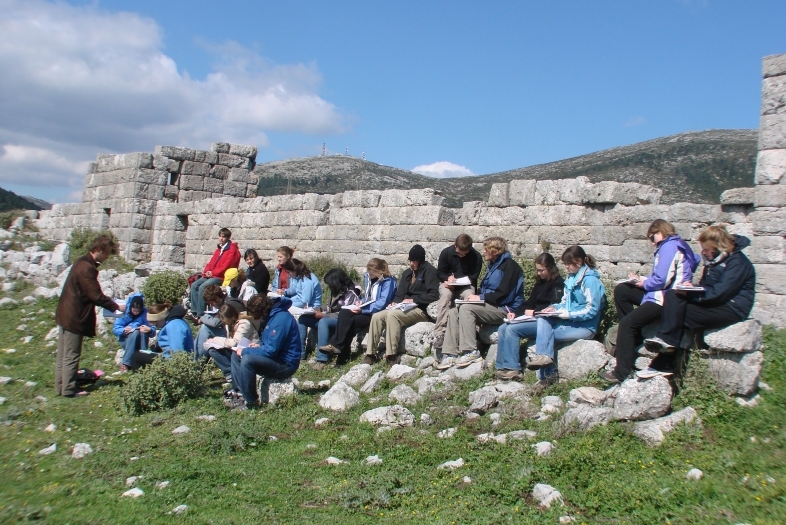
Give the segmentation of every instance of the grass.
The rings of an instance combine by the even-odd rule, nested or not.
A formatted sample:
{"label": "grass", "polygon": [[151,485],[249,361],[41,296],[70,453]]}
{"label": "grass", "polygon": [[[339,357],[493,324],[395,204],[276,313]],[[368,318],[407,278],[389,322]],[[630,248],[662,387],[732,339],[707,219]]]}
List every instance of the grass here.
{"label": "grass", "polygon": [[[577,524],[666,523],[670,524],[727,523],[773,524],[786,522],[786,333],[767,330],[763,378],[773,389],[762,392],[759,407],[742,408],[712,387],[695,358],[675,407],[694,406],[703,420],[703,428],[682,427],[670,433],[661,448],[649,448],[629,433],[629,424],[615,423],[583,433],[554,421],[531,421],[532,406],[509,404],[501,408],[502,423],[495,429],[487,415],[472,421],[460,416],[469,392],[485,383],[489,375],[436,394],[410,409],[416,415],[427,411],[437,424],[381,433],[357,421],[362,411],[386,404],[392,384],[384,384],[373,403],[364,395],[361,405],[345,413],[328,413],[317,405],[317,394],[303,393],[277,406],[250,413],[228,413],[222,406],[220,381],[215,373],[209,395],[168,410],[133,418],[121,410],[118,393],[123,379],[108,380],[86,398],[60,399],[52,395],[54,349],[43,340],[53,325],[54,300],[0,311],[0,326],[5,348],[17,349],[12,355],[0,350],[0,375],[14,377],[14,382],[0,387],[0,395],[7,398],[0,411],[0,524],[36,521],[47,523],[267,523],[557,523],[562,515],[574,515]],[[528,442],[479,445],[474,436],[481,432],[505,432],[520,429],[536,430],[538,439],[557,443],[553,455],[539,459]],[[112,337],[99,337],[84,343],[82,366],[113,372],[116,344]],[[535,483],[548,483],[562,492],[566,506],[540,510],[529,496]],[[136,484],[146,493],[137,500],[121,497],[128,476],[143,476]],[[337,379],[344,370],[299,371],[298,379]],[[96,452],[81,460],[71,459],[70,450],[77,442],[88,442]],[[462,457],[467,465],[453,472],[435,469],[440,463]],[[553,386],[547,393],[564,398],[576,383]],[[705,472],[702,481],[688,482],[685,473],[694,466]],[[460,429],[452,439],[437,439],[436,432],[452,426]],[[376,453],[384,460],[382,466],[366,467],[362,459]],[[336,467],[324,464],[329,455],[350,462]],[[166,514],[181,503],[189,508],[179,517]],[[46,457],[37,452],[55,442],[58,451]],[[192,428],[188,434],[174,436],[171,431],[182,424]],[[319,430],[313,423],[322,416],[334,421]],[[194,420],[203,413],[218,416],[214,423]],[[54,434],[42,431],[52,421],[58,426]],[[20,343],[21,336],[34,335],[29,345]],[[166,480],[171,485],[159,490],[154,484]],[[21,322],[30,328],[24,333],[15,330]]]}

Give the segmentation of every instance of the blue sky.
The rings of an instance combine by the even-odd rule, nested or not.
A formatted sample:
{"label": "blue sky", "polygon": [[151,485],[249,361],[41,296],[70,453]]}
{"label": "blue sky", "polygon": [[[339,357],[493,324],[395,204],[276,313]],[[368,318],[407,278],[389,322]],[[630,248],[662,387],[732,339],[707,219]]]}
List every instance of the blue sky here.
{"label": "blue sky", "polygon": [[318,154],[325,142],[330,153],[348,153],[382,164],[439,175],[490,173],[552,161],[686,131],[719,128],[754,128],[758,126],[762,56],[786,52],[786,1],[689,1],[411,2],[99,1],[0,0],[0,159],[0,187],[59,202],[79,200],[86,163],[102,152],[151,151],[157,143],[207,148],[213,141],[232,141],[259,145],[258,162]]}

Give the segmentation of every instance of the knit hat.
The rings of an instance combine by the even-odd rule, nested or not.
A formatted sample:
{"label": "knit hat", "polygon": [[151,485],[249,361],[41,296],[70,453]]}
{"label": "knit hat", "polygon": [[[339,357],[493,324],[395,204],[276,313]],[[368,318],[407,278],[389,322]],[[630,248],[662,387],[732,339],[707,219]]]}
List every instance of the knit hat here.
{"label": "knit hat", "polygon": [[411,261],[421,263],[425,262],[426,256],[425,249],[421,245],[417,244],[411,248],[409,253],[408,260]]}

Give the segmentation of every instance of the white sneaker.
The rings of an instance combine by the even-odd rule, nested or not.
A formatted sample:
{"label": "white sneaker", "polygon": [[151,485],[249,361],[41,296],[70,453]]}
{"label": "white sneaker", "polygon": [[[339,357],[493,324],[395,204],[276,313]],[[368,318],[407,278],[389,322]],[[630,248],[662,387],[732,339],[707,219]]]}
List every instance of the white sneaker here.
{"label": "white sneaker", "polygon": [[456,365],[456,357],[452,355],[444,355],[440,361],[435,367],[436,369],[441,370],[446,370]]}
{"label": "white sneaker", "polygon": [[474,350],[469,352],[462,355],[456,360],[455,365],[460,368],[464,368],[475,362],[480,362],[484,360],[478,350]]}
{"label": "white sneaker", "polygon": [[649,367],[647,369],[638,371],[636,374],[637,377],[641,379],[648,379],[657,376],[663,376],[665,377],[673,375],[673,372],[662,371]]}
{"label": "white sneaker", "polygon": [[646,349],[652,352],[667,353],[675,351],[675,346],[670,345],[658,337],[651,338],[645,339],[644,344]]}

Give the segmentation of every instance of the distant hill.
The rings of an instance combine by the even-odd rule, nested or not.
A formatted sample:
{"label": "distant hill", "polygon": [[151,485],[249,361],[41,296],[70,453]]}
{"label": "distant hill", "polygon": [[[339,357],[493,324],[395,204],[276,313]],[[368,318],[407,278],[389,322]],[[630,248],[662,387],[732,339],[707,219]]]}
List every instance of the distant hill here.
{"label": "distant hill", "polygon": [[52,204],[44,200],[40,199],[30,196],[21,196],[21,198],[26,200],[35,206],[37,206],[39,210],[51,210]]}
{"label": "distant hill", "polygon": [[[45,203],[45,201],[41,201],[39,202],[49,205],[46,208],[35,203],[10,191],[0,188],[0,212],[19,209],[28,210],[39,210],[51,208],[51,204]],[[39,199],[33,199],[37,201]]]}
{"label": "distant hill", "polygon": [[260,177],[259,195],[279,195],[287,193],[291,178],[290,193],[333,193],[361,189],[406,189],[432,187],[444,194],[447,206],[460,207],[464,201],[487,200],[491,184],[518,179],[548,180],[586,176],[593,182],[606,181],[637,182],[654,186],[663,190],[662,202],[718,203],[720,194],[727,189],[754,185],[754,174],[757,150],[757,130],[710,130],[698,132],[688,132],[545,164],[480,176],[440,179],[426,177],[407,170],[384,166],[353,157],[343,156],[311,157],[258,164],[253,171]]}

